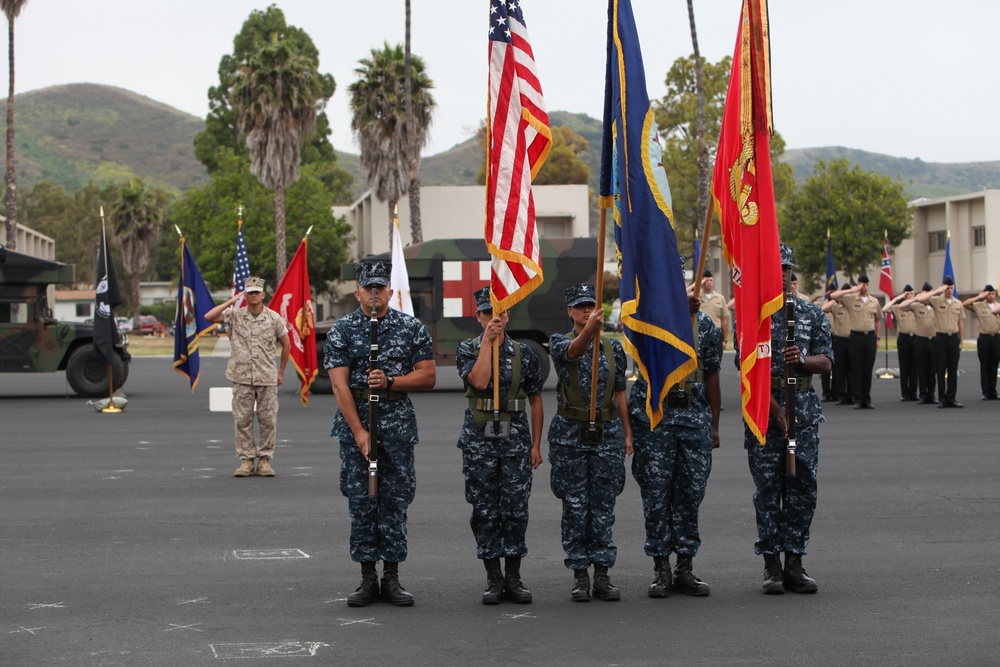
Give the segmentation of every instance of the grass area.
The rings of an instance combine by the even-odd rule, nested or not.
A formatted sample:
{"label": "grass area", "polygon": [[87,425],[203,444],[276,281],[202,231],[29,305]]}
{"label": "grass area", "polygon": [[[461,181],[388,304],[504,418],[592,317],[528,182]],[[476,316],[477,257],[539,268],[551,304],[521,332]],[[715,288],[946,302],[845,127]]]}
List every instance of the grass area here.
{"label": "grass area", "polygon": [[[129,334],[129,341],[128,350],[132,356],[174,356],[174,338],[170,336],[143,336]],[[211,336],[199,338],[199,351],[203,354],[210,354],[214,349],[218,339]]]}

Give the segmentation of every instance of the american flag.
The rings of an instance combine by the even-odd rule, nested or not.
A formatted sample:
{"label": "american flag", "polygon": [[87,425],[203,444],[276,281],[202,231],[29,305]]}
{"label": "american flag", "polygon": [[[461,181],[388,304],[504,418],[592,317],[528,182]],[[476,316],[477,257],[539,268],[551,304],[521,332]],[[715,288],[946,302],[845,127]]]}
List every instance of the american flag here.
{"label": "american flag", "polygon": [[485,239],[489,252],[493,255],[491,287],[497,312],[508,310],[540,284],[543,278],[531,183],[545,161],[552,143],[549,121],[519,0],[491,0],[489,27],[489,116],[487,125],[488,164]]}
{"label": "american flag", "polygon": [[[241,226],[238,233],[235,263],[233,278],[233,295],[242,294],[245,289],[245,280],[251,276],[249,267],[248,256]],[[233,308],[239,308],[245,305],[245,298],[241,297],[233,306]]]}

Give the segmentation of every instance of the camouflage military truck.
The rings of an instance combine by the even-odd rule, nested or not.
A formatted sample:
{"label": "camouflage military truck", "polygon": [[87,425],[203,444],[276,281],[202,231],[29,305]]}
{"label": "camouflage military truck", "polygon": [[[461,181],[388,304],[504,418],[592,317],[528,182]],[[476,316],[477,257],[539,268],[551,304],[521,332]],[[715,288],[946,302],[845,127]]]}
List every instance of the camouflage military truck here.
{"label": "camouflage military truck", "polygon": [[[81,323],[60,323],[53,318],[48,294],[50,285],[73,283],[75,271],[73,266],[0,249],[0,372],[5,373],[66,371],[67,381],[75,393],[84,397],[108,396],[108,364],[93,352],[93,325]],[[116,390],[125,384],[131,359],[126,348],[116,348],[117,355],[112,366],[113,385]]]}
{"label": "camouflage military truck", "polygon": [[[490,257],[482,238],[433,240],[404,248],[414,313],[428,328],[433,340],[436,362],[441,365],[454,365],[456,349],[460,342],[482,332],[476,313],[474,291],[490,283]],[[511,310],[507,330],[511,337],[530,346],[539,359],[543,378],[549,375],[548,339],[552,333],[569,331],[573,327],[566,313],[564,289],[574,283],[594,281],[597,257],[597,240],[588,238],[541,238],[540,244],[544,282]],[[319,393],[328,393],[331,387],[324,368],[312,387]],[[317,339],[320,361],[326,333],[330,328],[317,325]],[[341,268],[345,280],[354,280],[353,263]],[[388,259],[387,253],[378,256]]]}

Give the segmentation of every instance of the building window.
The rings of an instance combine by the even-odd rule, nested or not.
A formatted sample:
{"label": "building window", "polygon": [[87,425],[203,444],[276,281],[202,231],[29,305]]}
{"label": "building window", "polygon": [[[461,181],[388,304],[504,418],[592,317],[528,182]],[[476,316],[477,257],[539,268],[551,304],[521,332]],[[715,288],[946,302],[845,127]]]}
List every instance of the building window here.
{"label": "building window", "polygon": [[945,251],[947,240],[947,231],[935,231],[928,233],[929,245],[929,252]]}
{"label": "building window", "polygon": [[974,243],[974,247],[986,247],[986,230],[985,226],[977,226],[973,227]]}
{"label": "building window", "polygon": [[91,317],[91,303],[78,303],[75,305],[76,311],[76,317],[82,317],[87,318]]}

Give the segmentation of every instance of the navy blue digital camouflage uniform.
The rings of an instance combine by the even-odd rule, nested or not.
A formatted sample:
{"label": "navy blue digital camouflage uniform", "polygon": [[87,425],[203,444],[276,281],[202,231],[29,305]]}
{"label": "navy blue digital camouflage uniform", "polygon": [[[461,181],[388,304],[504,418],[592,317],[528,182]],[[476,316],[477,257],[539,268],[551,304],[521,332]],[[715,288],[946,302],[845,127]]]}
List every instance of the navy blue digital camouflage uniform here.
{"label": "navy blue digital camouflage uniform", "polygon": [[[645,554],[651,557],[668,557],[672,552],[694,558],[701,544],[698,517],[712,465],[712,413],[706,397],[704,382],[691,382],[691,406],[686,408],[668,408],[666,398],[663,404],[663,417],[652,432],[646,409],[648,385],[641,376],[632,386],[629,397],[629,409],[632,426],[633,450],[632,473],[641,490],[646,529]],[[700,367],[705,375],[717,374],[720,369],[722,350],[722,333],[709,316],[699,311],[697,318],[699,336],[697,353]]]}
{"label": "navy blue digital camouflage uniform", "polygon": [[[817,504],[817,473],[819,453],[819,424],[825,421],[816,390],[810,386],[808,390],[795,392],[796,475],[792,477],[785,475],[786,446],[784,434],[773,415],[769,419],[765,445],[761,446],[751,431],[745,427],[745,447],[748,453],[749,466],[756,488],[753,498],[758,532],[755,550],[757,555],[787,553],[805,555],[810,528]],[[803,357],[821,355],[833,360],[832,343],[829,320],[819,307],[795,297],[795,346],[801,350]],[[771,316],[771,365],[772,387],[776,378],[782,381],[784,374],[784,357],[781,352],[786,346],[786,314],[784,306]],[[779,405],[784,409],[784,388],[771,389]],[[809,375],[796,368],[792,374],[801,379]]]}
{"label": "navy blue digital camouflage uniform", "polygon": [[[604,422],[604,438],[601,444],[584,444],[580,442],[579,427],[582,422],[557,414],[552,419],[548,433],[551,487],[555,495],[562,500],[562,543],[566,554],[565,565],[574,570],[586,569],[590,564],[613,568],[618,550],[612,539],[616,498],[623,491],[625,479],[625,451],[624,428],[614,408],[611,419]],[[589,343],[587,350],[580,358],[572,361],[568,358],[568,348],[573,340],[567,334],[555,334],[550,337],[549,354],[560,384],[570,384],[569,364],[578,364],[580,392],[589,407],[594,342]],[[610,369],[603,349],[599,357],[597,403],[600,409],[605,391],[625,391],[626,358],[624,350],[617,340],[606,339],[612,345],[615,362],[615,376],[611,382]]]}
{"label": "navy blue digital camouflage uniform", "polygon": [[[350,552],[353,561],[402,563],[407,556],[407,510],[415,495],[414,447],[418,441],[416,416],[410,398],[380,401],[379,424],[380,446],[378,460],[379,488],[377,500],[368,497],[368,462],[357,447],[353,434],[340,410],[336,413],[330,436],[339,439],[341,464],[340,491],[348,498],[351,521]],[[379,366],[388,376],[395,377],[411,373],[418,362],[434,359],[431,339],[426,326],[414,317],[390,309],[378,322]],[[324,349],[324,368],[349,367],[349,388],[368,390],[370,319],[359,308],[335,323],[328,334]],[[362,424],[368,426],[368,400],[355,397],[355,405]]]}
{"label": "navy blue digital camouflage uniform", "polygon": [[[485,438],[482,425],[477,426],[472,409],[467,407],[458,446],[462,451],[466,500],[473,506],[470,523],[477,545],[477,557],[484,560],[505,557],[524,557],[527,553],[525,538],[528,520],[528,504],[532,481],[532,471],[530,455],[532,441],[527,412],[523,411],[510,413],[510,436],[505,439]],[[521,372],[520,384],[529,397],[539,395],[543,388],[539,361],[528,346],[506,336],[499,349],[500,405],[516,398],[509,393],[513,379],[514,344],[519,345]],[[464,381],[475,365],[483,339],[481,335],[458,344],[455,367]],[[493,396],[492,372],[489,384],[484,393]],[[492,420],[485,424],[485,428],[492,428]]]}

